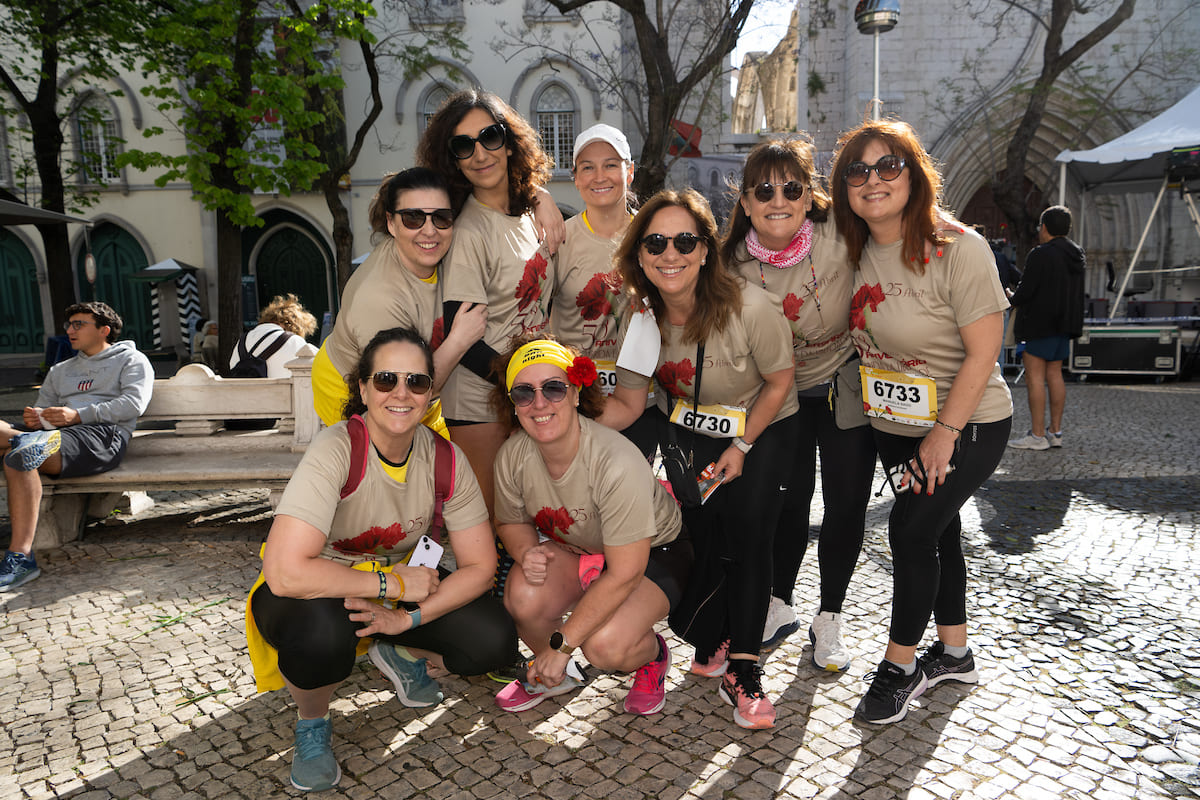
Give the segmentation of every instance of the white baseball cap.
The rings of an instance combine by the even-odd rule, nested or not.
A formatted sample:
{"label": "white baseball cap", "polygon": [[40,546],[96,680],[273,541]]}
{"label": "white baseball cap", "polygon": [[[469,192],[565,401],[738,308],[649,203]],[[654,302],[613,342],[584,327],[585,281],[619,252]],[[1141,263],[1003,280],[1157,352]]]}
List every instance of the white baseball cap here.
{"label": "white baseball cap", "polygon": [[600,123],[590,127],[578,135],[575,140],[572,158],[572,167],[578,158],[580,152],[588,145],[596,141],[602,141],[611,145],[617,153],[620,158],[626,161],[631,161],[631,153],[627,138],[619,129],[607,124]]}

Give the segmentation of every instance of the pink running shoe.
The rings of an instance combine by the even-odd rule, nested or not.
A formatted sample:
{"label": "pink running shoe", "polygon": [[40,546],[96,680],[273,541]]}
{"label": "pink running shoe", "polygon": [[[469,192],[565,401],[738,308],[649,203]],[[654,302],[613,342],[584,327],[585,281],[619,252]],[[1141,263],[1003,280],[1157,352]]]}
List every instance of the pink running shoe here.
{"label": "pink running shoe", "polygon": [[773,727],[776,719],[776,710],[761,688],[761,668],[757,661],[736,661],[723,677],[719,695],[727,702],[734,706],[734,721],[738,726],[749,729],[764,729]]}
{"label": "pink running shoe", "polygon": [[661,657],[642,666],[636,671],[633,684],[624,702],[624,708],[627,713],[642,715],[649,715],[661,711],[665,704],[665,678],[670,666],[670,650],[662,636],[656,634],[661,653]]}
{"label": "pink running shoe", "polygon": [[520,712],[534,707],[547,698],[565,694],[583,686],[585,681],[576,678],[569,673],[573,672],[584,677],[572,660],[568,667],[568,672],[557,686],[548,687],[540,683],[533,687],[527,686],[523,679],[518,679],[511,682],[497,693],[494,700],[499,708],[510,712]]}
{"label": "pink running shoe", "polygon": [[693,660],[690,669],[690,673],[706,677],[716,677],[725,675],[727,667],[730,642],[727,638],[719,646],[716,652],[706,661]]}

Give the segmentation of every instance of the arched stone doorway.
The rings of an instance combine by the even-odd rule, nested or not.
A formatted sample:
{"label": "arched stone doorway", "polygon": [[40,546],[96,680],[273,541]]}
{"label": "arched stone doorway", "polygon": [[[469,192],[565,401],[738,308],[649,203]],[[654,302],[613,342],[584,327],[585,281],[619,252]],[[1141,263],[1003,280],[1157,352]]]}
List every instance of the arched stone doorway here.
{"label": "arched stone doorway", "polygon": [[[274,210],[262,215],[267,225],[259,229],[247,229],[243,236],[243,250],[248,256],[243,272],[256,276],[258,307],[265,306],[275,295],[296,294],[304,306],[321,322],[325,312],[337,310],[335,284],[333,273],[333,257],[321,233],[304,220],[289,212]],[[243,308],[243,316],[248,318],[252,315]],[[312,340],[318,339],[320,327]]]}
{"label": "arched stone doorway", "polygon": [[[962,210],[960,218],[963,222],[974,225],[979,224],[986,227],[986,236],[990,239],[1003,239],[1010,243],[1015,241],[1015,232],[1009,230],[1008,220],[996,203],[990,183],[984,183],[974,194]],[[1026,207],[1036,220],[1045,205],[1043,192],[1030,179],[1024,178],[1023,187]]]}
{"label": "arched stone doorway", "polygon": [[20,237],[0,228],[0,353],[31,353],[42,352],[44,345],[44,332],[34,257]]}
{"label": "arched stone doorway", "polygon": [[132,274],[144,269],[149,265],[146,255],[136,240],[128,231],[113,223],[101,223],[90,235],[92,251],[96,261],[97,273],[95,286],[88,283],[84,267],[86,252],[81,250],[76,260],[77,283],[81,300],[99,300],[111,306],[120,314],[123,321],[122,339],[132,339],[140,349],[153,348],[154,337],[150,285],[133,279]]}

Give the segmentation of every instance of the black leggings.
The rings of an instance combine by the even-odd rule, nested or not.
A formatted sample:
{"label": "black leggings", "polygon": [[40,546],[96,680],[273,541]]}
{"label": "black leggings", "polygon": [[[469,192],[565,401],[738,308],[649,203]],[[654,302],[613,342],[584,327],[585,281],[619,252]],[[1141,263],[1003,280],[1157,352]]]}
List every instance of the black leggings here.
{"label": "black leggings", "polygon": [[[892,641],[903,646],[916,646],[921,640],[932,615],[938,625],[957,625],[966,623],[966,568],[961,546],[961,523],[959,510],[994,471],[1004,452],[1011,427],[1011,418],[993,423],[969,423],[963,430],[954,460],[955,469],[931,496],[911,491],[898,495],[889,518],[889,537],[894,563],[894,598],[889,636]],[[922,439],[875,431],[875,441],[885,470],[911,459]]]}
{"label": "black leggings", "polygon": [[806,551],[809,534],[809,513],[816,482],[816,453],[819,446],[823,507],[818,553],[821,589],[820,610],[840,613],[863,544],[866,512],[874,473],[875,447],[870,426],[841,431],[836,425],[826,397],[800,397],[798,419],[798,438],[792,461],[792,476],[785,495],[774,544],[773,594],[790,605],[798,573]]}
{"label": "black leggings", "polygon": [[[687,637],[700,654],[711,654],[725,637],[731,638],[730,652],[755,654],[760,651],[770,594],[773,540],[789,478],[789,467],[796,439],[797,416],[793,415],[767,426],[744,461],[743,474],[727,485],[721,485],[698,511],[685,516],[698,562],[707,558],[708,564],[694,567],[694,575],[712,575],[717,562],[716,572],[725,574],[718,601],[712,603],[714,614]],[[713,439],[697,434],[694,441],[694,461],[697,472],[716,459],[730,446],[730,439]],[[680,427],[680,440],[686,451],[691,435]]]}
{"label": "black leggings", "polygon": [[[342,598],[297,599],[277,597],[264,582],[252,595],[251,608],[257,626],[264,639],[278,651],[280,672],[295,686],[308,690],[340,683],[351,674],[360,638],[355,633],[363,625],[350,620]],[[436,652],[441,655],[448,671],[460,675],[477,675],[518,661],[516,628],[499,599],[486,594],[462,607],[400,635],[376,635],[372,638],[399,645]]]}

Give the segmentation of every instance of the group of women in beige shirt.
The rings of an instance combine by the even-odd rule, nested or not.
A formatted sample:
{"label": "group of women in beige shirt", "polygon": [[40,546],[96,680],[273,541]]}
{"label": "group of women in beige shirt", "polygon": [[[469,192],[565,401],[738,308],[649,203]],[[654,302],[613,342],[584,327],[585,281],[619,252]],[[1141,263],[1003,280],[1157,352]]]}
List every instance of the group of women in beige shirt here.
{"label": "group of women in beige shirt", "polygon": [[[851,662],[841,636],[842,607],[862,543],[864,514],[877,452],[898,493],[889,526],[896,596],[887,652],[856,715],[869,723],[899,720],[913,698],[937,681],[978,679],[966,640],[965,579],[957,511],[995,467],[1007,439],[1012,404],[996,366],[1004,301],[987,244],[937,208],[939,178],[911,127],[898,121],[866,123],[842,137],[826,192],[815,171],[811,145],[799,139],[764,143],[749,154],[733,217],[722,237],[704,198],[692,190],[659,192],[637,210],[628,195],[634,167],[624,135],[605,124],[586,130],[576,142],[572,172],[586,210],[567,223],[565,245],[559,217],[544,189],[551,165],[530,125],[493,94],[471,90],[453,95],[428,125],[415,167],[385,181],[370,211],[380,242],[346,288],[337,324],[313,367],[318,410],[331,427],[315,440],[277,512],[249,610],[300,710],[292,782],[301,788],[330,787],[341,773],[332,754],[328,704],[365,638],[374,660],[410,706],[436,703],[439,673],[481,674],[517,660],[516,635],[534,656],[495,699],[505,711],[522,711],[588,680],[577,653],[596,669],[635,673],[624,708],[639,715],[662,710],[671,651],[656,627],[664,620],[695,649],[691,672],[720,679],[718,692],[743,728],[771,727],[777,713],[762,685],[761,652],[800,627],[791,599],[804,550],[819,452],[824,503],[819,553],[822,592],[809,632],[816,667],[842,671]],[[830,408],[828,385],[846,364],[859,372],[866,425],[842,429]],[[717,486],[701,505],[654,473],[646,455],[671,453]],[[412,565],[415,555],[442,546],[435,519],[444,526],[457,568]],[[491,533],[493,526],[513,564],[502,591],[487,592],[497,561]],[[312,603],[324,603],[318,618],[345,617],[340,632],[312,644]],[[919,660],[914,653],[932,615],[939,639]],[[281,612],[259,596],[298,602]],[[454,443],[435,447],[432,429]]]}

